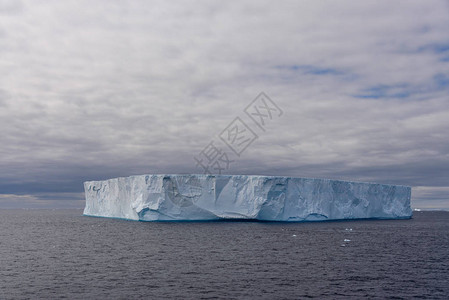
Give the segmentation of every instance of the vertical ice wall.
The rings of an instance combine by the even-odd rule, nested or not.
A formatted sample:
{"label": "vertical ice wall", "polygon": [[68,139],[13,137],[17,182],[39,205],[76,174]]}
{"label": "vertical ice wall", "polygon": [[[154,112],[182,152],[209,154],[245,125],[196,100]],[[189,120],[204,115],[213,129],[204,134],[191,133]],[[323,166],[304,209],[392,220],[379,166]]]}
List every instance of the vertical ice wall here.
{"label": "vertical ice wall", "polygon": [[410,203],[411,187],[318,179],[264,176],[226,175],[141,175],[122,178],[118,178],[102,181],[89,181],[84,184],[86,196],[85,215],[148,221],[167,220],[205,220],[228,219],[253,219],[269,221],[304,221],[373,218],[395,219],[400,218],[410,218],[412,214]]}

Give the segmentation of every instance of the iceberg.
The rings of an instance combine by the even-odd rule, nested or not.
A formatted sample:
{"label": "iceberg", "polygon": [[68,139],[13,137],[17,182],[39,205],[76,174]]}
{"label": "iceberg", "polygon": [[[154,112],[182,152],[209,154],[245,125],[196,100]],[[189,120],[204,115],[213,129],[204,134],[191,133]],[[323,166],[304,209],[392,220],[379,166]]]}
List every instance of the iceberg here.
{"label": "iceberg", "polygon": [[406,186],[321,179],[268,176],[224,175],[199,175],[195,174],[179,175],[158,174],[123,177],[100,181],[89,181],[84,183],[86,204],[83,215],[145,221],[195,221],[229,219],[243,219],[267,221],[312,221],[362,219],[406,219],[412,217],[412,210],[410,206],[411,188]]}

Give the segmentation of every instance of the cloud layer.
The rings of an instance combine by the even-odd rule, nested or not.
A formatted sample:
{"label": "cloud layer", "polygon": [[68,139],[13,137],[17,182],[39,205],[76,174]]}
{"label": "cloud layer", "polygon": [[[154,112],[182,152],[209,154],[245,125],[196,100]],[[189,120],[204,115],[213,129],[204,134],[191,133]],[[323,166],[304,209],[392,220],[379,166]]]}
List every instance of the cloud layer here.
{"label": "cloud layer", "polygon": [[254,127],[259,137],[230,167],[227,173],[262,174],[320,177],[409,185],[414,186],[413,203],[415,207],[448,207],[449,170],[449,4],[444,1],[281,1],[63,1],[0,1],[0,207],[28,206],[37,201],[51,205],[82,207],[82,181],[146,173],[201,173],[193,158],[231,122],[238,115],[251,125],[242,110],[263,90],[285,111],[283,115],[269,124],[265,133]]}

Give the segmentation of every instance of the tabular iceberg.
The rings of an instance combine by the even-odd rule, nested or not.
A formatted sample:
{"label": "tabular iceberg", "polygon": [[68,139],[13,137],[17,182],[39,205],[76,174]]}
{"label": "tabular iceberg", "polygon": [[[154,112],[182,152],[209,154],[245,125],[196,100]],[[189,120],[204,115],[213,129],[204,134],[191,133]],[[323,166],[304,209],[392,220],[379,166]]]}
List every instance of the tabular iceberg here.
{"label": "tabular iceberg", "polygon": [[268,221],[312,221],[373,218],[382,219],[403,219],[412,217],[412,211],[410,205],[411,187],[401,186],[319,179],[264,176],[228,175],[193,175],[144,175],[118,178],[101,181],[89,181],[84,183],[86,203],[83,215],[119,218],[146,221],[185,221],[231,219],[250,219]]}

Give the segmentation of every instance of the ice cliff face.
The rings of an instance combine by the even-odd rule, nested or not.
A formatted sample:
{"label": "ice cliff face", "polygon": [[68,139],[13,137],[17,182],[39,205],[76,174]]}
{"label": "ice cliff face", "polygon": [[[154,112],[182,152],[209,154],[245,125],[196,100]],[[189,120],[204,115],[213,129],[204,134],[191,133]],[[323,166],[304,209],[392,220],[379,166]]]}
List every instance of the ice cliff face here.
{"label": "ice cliff face", "polygon": [[308,221],[371,218],[393,219],[402,218],[410,218],[412,214],[410,203],[411,187],[317,179],[263,176],[227,175],[143,175],[99,181],[84,182],[86,201],[84,215],[120,218],[145,221],[182,220],[252,219],[268,221]]}

